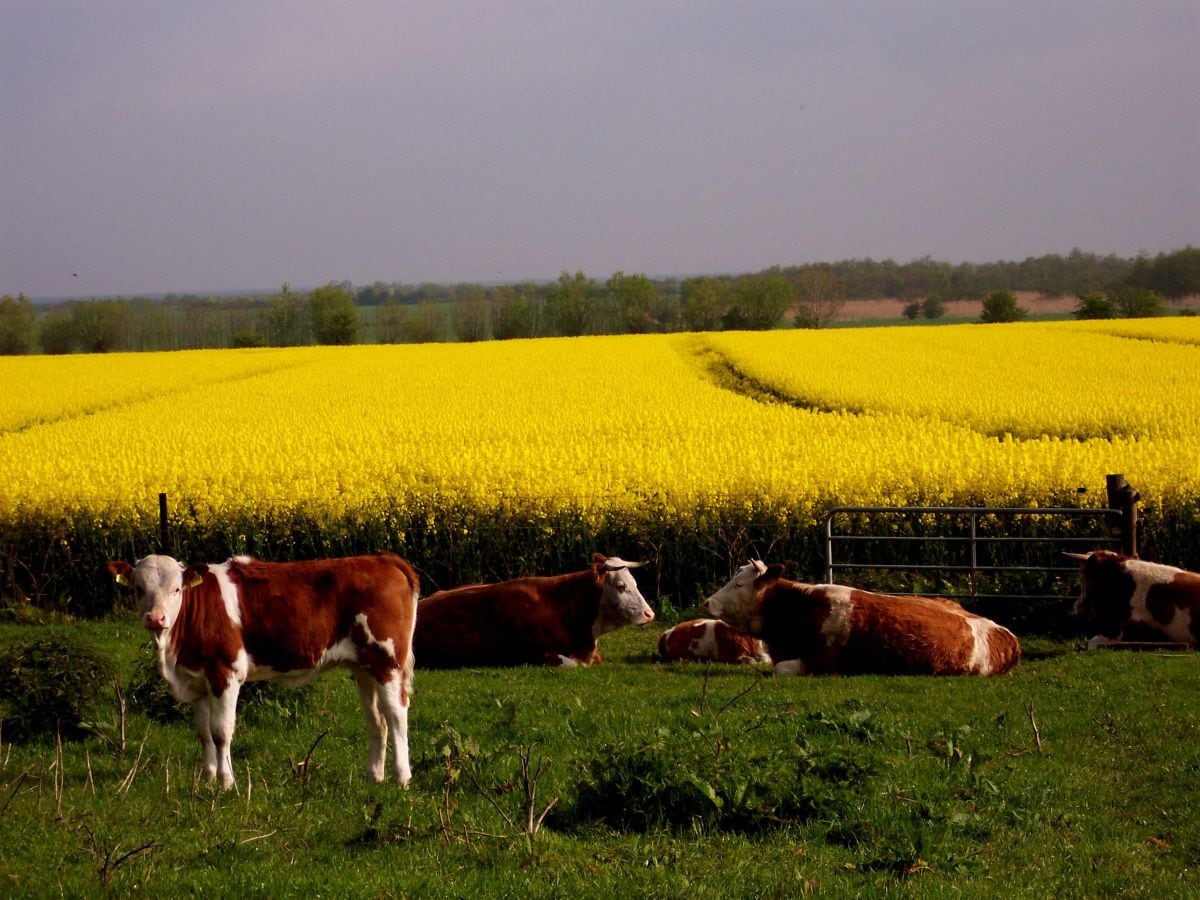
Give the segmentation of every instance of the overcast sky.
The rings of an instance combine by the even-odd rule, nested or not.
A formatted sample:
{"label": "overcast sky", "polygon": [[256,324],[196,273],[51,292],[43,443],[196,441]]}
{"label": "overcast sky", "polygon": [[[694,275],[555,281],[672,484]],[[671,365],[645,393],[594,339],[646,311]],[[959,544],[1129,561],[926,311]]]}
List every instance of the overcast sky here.
{"label": "overcast sky", "polygon": [[861,257],[983,262],[1069,251],[1152,255],[1200,243],[1200,4],[1193,0],[931,2],[566,0],[197,2],[0,0],[0,292],[40,297],[301,288],[328,282],[518,281],[580,270],[601,281],[617,270],[662,275],[753,271],[772,265]]}

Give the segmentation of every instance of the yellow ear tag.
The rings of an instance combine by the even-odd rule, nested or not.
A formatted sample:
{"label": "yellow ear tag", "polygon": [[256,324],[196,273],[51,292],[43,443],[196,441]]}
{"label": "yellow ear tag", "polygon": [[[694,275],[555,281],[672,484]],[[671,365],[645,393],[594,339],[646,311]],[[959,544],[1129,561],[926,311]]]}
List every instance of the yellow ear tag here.
{"label": "yellow ear tag", "polygon": [[203,583],[203,576],[199,574],[194,574],[188,586],[193,589]]}
{"label": "yellow ear tag", "polygon": [[130,585],[128,578],[122,573],[114,576],[116,584],[127,586]]}

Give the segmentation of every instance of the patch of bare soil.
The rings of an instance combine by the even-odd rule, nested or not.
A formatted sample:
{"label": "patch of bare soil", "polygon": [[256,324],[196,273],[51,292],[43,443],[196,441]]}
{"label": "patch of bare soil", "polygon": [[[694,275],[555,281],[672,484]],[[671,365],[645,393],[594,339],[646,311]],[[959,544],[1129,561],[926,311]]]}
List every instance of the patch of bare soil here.
{"label": "patch of bare soil", "polygon": [[[903,309],[912,301],[890,298],[874,298],[876,299],[847,300],[837,318],[841,321],[852,321],[866,319],[903,319]],[[1048,296],[1035,292],[1019,292],[1014,292],[1019,305],[1033,315],[1059,313],[1070,313],[1078,304],[1078,298],[1073,295]],[[982,300],[951,300],[945,302],[945,317],[950,318],[963,318],[978,319],[982,310]],[[1196,309],[1200,304],[1200,297],[1196,295],[1166,302],[1167,309],[1172,312],[1184,309]]]}
{"label": "patch of bare soil", "polygon": [[[847,300],[837,319],[848,321],[864,319],[903,319],[903,310],[912,301],[892,298],[876,298],[859,300]],[[1019,305],[1033,314],[1068,313],[1079,303],[1075,296],[1047,296],[1034,292],[1014,292]],[[982,300],[951,300],[945,302],[945,316],[949,318],[978,318],[982,310]]]}

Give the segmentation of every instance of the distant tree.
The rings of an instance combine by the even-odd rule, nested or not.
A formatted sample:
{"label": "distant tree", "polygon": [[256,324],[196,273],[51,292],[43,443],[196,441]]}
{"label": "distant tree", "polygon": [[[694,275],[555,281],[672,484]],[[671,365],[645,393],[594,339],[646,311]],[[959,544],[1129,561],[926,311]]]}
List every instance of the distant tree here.
{"label": "distant tree", "polygon": [[352,293],[346,285],[330,282],[324,286],[313,290],[309,298],[313,337],[318,344],[329,345],[346,345],[356,343],[359,337],[361,326],[361,318]]}
{"label": "distant tree", "polygon": [[811,328],[819,328],[834,320],[846,302],[845,292],[839,279],[828,268],[818,267],[808,267],[799,274],[796,294],[797,310],[795,321],[796,327]]}
{"label": "distant tree", "polygon": [[627,275],[619,270],[611,276],[606,285],[614,306],[618,327],[624,333],[643,333],[656,330],[658,323],[655,315],[657,299],[657,291],[653,282],[643,274]]}
{"label": "distant tree", "polygon": [[78,347],[78,341],[74,322],[69,309],[56,309],[44,315],[41,321],[39,332],[39,341],[44,352],[50,355],[60,355],[74,352]]}
{"label": "distant tree", "polygon": [[1165,309],[1163,297],[1154,291],[1144,287],[1126,287],[1117,291],[1111,298],[1113,304],[1121,315],[1127,318],[1138,318],[1155,317],[1163,315]]}
{"label": "distant tree", "polygon": [[368,306],[378,306],[395,296],[394,286],[378,281],[370,285],[358,288],[355,294],[355,302],[359,307]]}
{"label": "distant tree", "polygon": [[306,314],[304,297],[292,292],[289,283],[284,283],[279,292],[271,297],[266,314],[266,342],[274,346],[299,346],[309,343],[310,335],[311,316]]}
{"label": "distant tree", "polygon": [[37,316],[35,306],[21,293],[15,298],[10,295],[0,296],[0,355],[21,355],[30,353],[34,350]]}
{"label": "distant tree", "polygon": [[683,324],[689,331],[714,331],[720,324],[729,307],[729,281],[709,276],[700,276],[684,280],[681,285],[682,309]]}
{"label": "distant tree", "polygon": [[71,315],[78,345],[84,352],[101,353],[122,349],[126,345],[132,321],[132,310],[128,301],[123,299],[80,301],[72,306]]}
{"label": "distant tree", "polygon": [[529,284],[520,288],[506,287],[494,289],[492,293],[492,323],[493,335],[498,339],[512,339],[533,337],[539,335],[539,322],[540,314],[535,289]]}
{"label": "distant tree", "polygon": [[945,305],[942,298],[939,294],[935,293],[927,296],[920,306],[921,315],[925,318],[931,320],[942,318],[945,314]]}
{"label": "distant tree", "polygon": [[163,299],[136,299],[131,302],[132,323],[127,345],[129,349],[139,351],[151,351],[174,350],[181,347],[178,323],[173,306]]}
{"label": "distant tree", "polygon": [[485,340],[488,336],[490,320],[490,309],[486,293],[481,284],[460,285],[456,291],[456,297],[451,314],[455,333],[460,341],[473,342]]}
{"label": "distant tree", "polygon": [[242,328],[234,332],[231,339],[231,346],[234,348],[255,348],[267,346],[267,340],[262,333],[256,329],[252,328]]}
{"label": "distant tree", "polygon": [[427,343],[436,342],[444,339],[445,324],[444,319],[444,305],[422,299],[414,308],[410,309],[401,326],[402,340],[407,343]]}
{"label": "distant tree", "polygon": [[1117,317],[1118,312],[1115,304],[1112,299],[1102,293],[1095,292],[1078,295],[1078,302],[1071,314],[1078,320],[1101,319],[1111,319]]}
{"label": "distant tree", "polygon": [[1024,308],[1020,307],[1015,297],[1010,291],[1004,290],[991,292],[984,300],[980,320],[984,323],[1004,323],[1020,321],[1026,318],[1027,312]]}
{"label": "distant tree", "polygon": [[1123,286],[1145,288],[1169,298],[1176,299],[1200,293],[1200,249],[1190,245],[1182,250],[1167,254],[1160,254],[1152,260],[1140,256],[1131,269]]}
{"label": "distant tree", "polygon": [[786,311],[796,303],[796,290],[792,283],[775,268],[758,274],[743,276],[735,281],[731,290],[731,304],[724,317],[724,326],[729,329],[766,330],[774,327]]}
{"label": "distant tree", "polygon": [[563,271],[556,284],[545,297],[545,312],[550,327],[554,334],[565,336],[578,336],[587,333],[593,316],[593,304],[598,292],[596,282],[578,270],[573,276]]}
{"label": "distant tree", "polygon": [[394,297],[387,300],[377,309],[374,321],[375,327],[376,340],[381,343],[390,344],[399,343],[403,338],[403,324],[406,316],[404,307]]}
{"label": "distant tree", "polygon": [[912,301],[904,306],[902,313],[904,317],[910,320],[915,320],[921,315],[921,303],[917,301]]}

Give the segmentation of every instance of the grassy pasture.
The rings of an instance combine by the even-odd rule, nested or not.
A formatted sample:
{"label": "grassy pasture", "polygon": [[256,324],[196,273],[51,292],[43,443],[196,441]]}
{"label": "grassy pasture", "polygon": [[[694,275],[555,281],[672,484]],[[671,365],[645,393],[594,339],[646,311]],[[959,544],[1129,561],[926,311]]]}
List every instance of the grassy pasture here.
{"label": "grassy pasture", "polygon": [[[0,744],[0,883],[8,896],[206,894],[264,896],[822,896],[1193,896],[1200,887],[1200,828],[1193,809],[1200,758],[1200,658],[1193,654],[1119,654],[1031,640],[1019,670],[1004,678],[777,678],[751,668],[662,663],[653,658],[658,628],[620,631],[601,640],[605,664],[585,670],[418,671],[410,724],[415,776],[409,791],[364,783],[364,730],[349,675],[330,672],[302,692],[244,708],[234,746],[238,790],[224,794],[196,781],[197,747],[189,720],[160,722],[131,709],[120,751],[115,700],[108,701],[94,736],[80,742]],[[62,627],[102,646],[128,680],[147,657],[145,633],[130,616]],[[0,625],[0,644],[33,637],[42,626]],[[525,823],[554,802],[536,835]]]}

